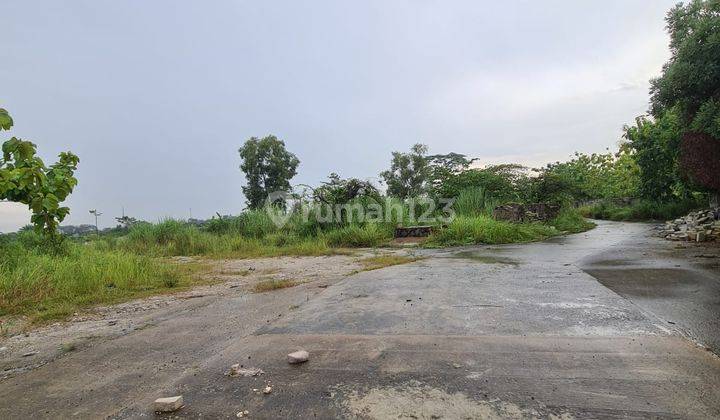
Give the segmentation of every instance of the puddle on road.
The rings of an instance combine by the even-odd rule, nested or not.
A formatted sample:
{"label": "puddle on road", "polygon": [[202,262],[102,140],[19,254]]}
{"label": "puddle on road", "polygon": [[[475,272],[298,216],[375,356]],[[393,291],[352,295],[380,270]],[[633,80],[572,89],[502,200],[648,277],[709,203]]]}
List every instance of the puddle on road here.
{"label": "puddle on road", "polygon": [[467,259],[487,264],[502,264],[507,265],[518,266],[519,262],[511,258],[493,255],[481,254],[475,251],[462,251],[451,255],[450,258]]}
{"label": "puddle on road", "polygon": [[688,270],[664,268],[645,268],[639,269],[627,268],[623,269],[587,268],[583,270],[595,278],[606,287],[623,296],[633,298],[659,299],[672,298],[694,294],[698,289],[698,280],[693,277],[694,273]]}

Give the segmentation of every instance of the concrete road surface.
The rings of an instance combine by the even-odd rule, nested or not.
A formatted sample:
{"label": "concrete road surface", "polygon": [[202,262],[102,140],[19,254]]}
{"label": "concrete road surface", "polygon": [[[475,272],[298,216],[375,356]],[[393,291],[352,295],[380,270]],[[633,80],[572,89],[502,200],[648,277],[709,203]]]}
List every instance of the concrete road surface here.
{"label": "concrete road surface", "polygon": [[[38,368],[11,376],[0,383],[0,418],[152,418],[152,400],[162,396],[184,395],[185,406],[171,417],[190,418],[236,418],[241,411],[246,418],[375,418],[379,419],[554,418],[720,418],[720,359],[704,347],[719,348],[720,285],[716,255],[692,255],[696,250],[650,237],[650,225],[602,222],[592,231],[539,243],[502,246],[482,246],[422,252],[427,258],[410,264],[361,273],[332,282],[235,297],[215,297],[190,301],[180,310],[159,317],[145,327],[68,354]],[[258,377],[230,377],[225,374],[234,363],[264,370]],[[287,365],[284,355],[299,348],[310,351],[310,361],[300,365]]]}

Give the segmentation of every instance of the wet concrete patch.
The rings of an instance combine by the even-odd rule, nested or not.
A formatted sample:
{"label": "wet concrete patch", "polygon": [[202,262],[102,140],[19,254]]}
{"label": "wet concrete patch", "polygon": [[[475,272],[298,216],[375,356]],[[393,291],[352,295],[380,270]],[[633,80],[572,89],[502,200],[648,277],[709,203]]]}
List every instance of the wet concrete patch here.
{"label": "wet concrete patch", "polygon": [[640,258],[630,254],[626,257],[637,262],[637,266],[625,266],[621,263],[614,266],[608,263],[614,260],[597,260],[584,268],[585,272],[593,276],[603,285],[658,318],[658,322],[670,329],[677,331],[720,355],[720,279],[716,272],[693,268],[667,267],[675,262],[667,259],[657,260],[650,258]]}
{"label": "wet concrete patch", "polygon": [[453,254],[449,257],[452,258],[463,259],[475,261],[486,264],[501,264],[506,265],[517,266],[520,264],[518,260],[502,256],[483,254],[479,252],[475,251],[462,251]]}
{"label": "wet concrete patch", "polygon": [[[596,278],[599,282],[617,293],[631,297],[654,298],[664,298],[677,297],[697,293],[698,289],[698,280],[687,270],[672,268],[635,268],[623,269],[601,268],[589,268],[584,271]],[[604,261],[602,265],[610,265]]]}

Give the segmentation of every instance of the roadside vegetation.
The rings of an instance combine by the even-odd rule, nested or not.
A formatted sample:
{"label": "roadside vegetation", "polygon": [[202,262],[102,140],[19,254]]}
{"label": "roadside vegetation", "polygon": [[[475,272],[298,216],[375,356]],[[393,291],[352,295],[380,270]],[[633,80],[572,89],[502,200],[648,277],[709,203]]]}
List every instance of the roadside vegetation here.
{"label": "roadside vegetation", "polygon": [[68,316],[84,307],[102,304],[109,304],[153,294],[179,290],[199,282],[192,274],[199,268],[195,265],[189,264],[177,265],[164,260],[118,250],[110,251],[69,241],[63,242],[62,249],[48,252],[41,238],[33,232],[24,232],[11,239],[0,237],[0,316],[11,315],[28,315],[33,320],[48,320]]}
{"label": "roadside vegetation", "polygon": [[611,220],[616,221],[662,221],[674,219],[687,214],[691,211],[707,206],[707,201],[703,199],[689,199],[667,202],[657,202],[646,200],[639,201],[629,204],[617,204],[610,201],[580,207],[579,211],[582,216],[595,219]]}

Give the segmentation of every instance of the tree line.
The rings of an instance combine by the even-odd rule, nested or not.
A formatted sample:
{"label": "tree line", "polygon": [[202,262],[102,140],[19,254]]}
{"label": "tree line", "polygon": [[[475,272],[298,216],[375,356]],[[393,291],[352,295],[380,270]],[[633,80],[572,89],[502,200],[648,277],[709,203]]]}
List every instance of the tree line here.
{"label": "tree line", "polygon": [[[671,8],[666,18],[671,56],[659,77],[651,80],[649,112],[624,127],[623,141],[617,153],[591,154],[576,153],[569,161],[552,163],[532,170],[516,164],[495,165],[482,168],[475,167],[473,159],[458,153],[429,155],[427,145],[415,144],[408,152],[392,152],[389,168],[380,174],[389,196],[403,198],[424,196],[442,198],[455,197],[469,188],[479,188],[499,201],[540,201],[562,203],[585,199],[637,197],[664,203],[700,195],[713,198],[716,206],[720,183],[720,2],[716,0],[694,0]],[[0,164],[0,200],[26,204],[32,213],[32,223],[39,232],[54,240],[58,237],[57,228],[70,212],[70,208],[61,205],[78,183],[74,175],[80,158],[70,152],[60,153],[57,163],[47,166],[37,155],[37,146],[32,142],[13,137],[3,143]],[[287,149],[284,142],[274,136],[248,139],[239,150],[242,170],[247,182],[242,188],[250,209],[261,208],[270,192],[292,189],[291,181],[297,174],[299,159]],[[344,179],[333,172],[321,186],[313,189],[313,200],[349,201],[359,196],[380,196],[380,190],[370,182],[354,178]],[[14,121],[6,110],[0,108],[0,131],[11,130]]]}

